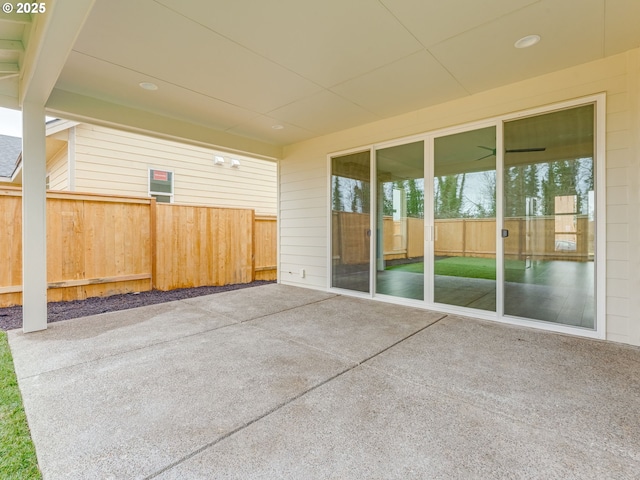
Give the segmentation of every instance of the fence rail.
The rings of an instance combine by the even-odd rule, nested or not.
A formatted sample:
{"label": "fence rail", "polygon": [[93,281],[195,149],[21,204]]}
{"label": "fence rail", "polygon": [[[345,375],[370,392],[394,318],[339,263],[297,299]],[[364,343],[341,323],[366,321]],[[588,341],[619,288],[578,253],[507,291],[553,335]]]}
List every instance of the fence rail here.
{"label": "fence rail", "polygon": [[[47,269],[49,301],[71,300],[153,289],[168,290],[177,288],[250,282],[255,279],[271,280],[276,278],[276,217],[255,217],[254,210],[157,204],[154,199],[68,192],[47,192]],[[22,299],[22,193],[20,188],[5,187],[0,189],[0,266],[0,307],[20,304]]]}

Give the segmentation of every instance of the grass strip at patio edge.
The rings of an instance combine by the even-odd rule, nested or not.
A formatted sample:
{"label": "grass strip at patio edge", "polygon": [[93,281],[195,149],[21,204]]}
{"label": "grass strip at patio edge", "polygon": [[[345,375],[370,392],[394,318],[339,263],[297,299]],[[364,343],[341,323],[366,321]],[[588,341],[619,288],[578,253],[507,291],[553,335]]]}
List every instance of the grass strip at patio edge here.
{"label": "grass strip at patio edge", "polygon": [[0,330],[0,479],[42,479],[41,474],[39,470],[34,446],[30,434],[16,377],[11,353],[8,344],[7,333]]}

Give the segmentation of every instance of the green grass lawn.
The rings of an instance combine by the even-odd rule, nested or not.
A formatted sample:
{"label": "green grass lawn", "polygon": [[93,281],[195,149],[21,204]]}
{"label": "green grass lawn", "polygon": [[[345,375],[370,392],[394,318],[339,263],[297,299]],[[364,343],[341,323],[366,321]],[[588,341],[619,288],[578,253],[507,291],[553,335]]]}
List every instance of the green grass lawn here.
{"label": "green grass lawn", "polygon": [[6,332],[0,331],[0,479],[17,479],[40,479],[41,475],[38,466],[34,447],[31,438],[25,415],[14,369],[12,357],[8,345]]}
{"label": "green grass lawn", "polygon": [[[434,267],[436,275],[456,276],[460,277],[490,279],[495,281],[496,277],[496,259],[469,257],[450,257],[436,261]],[[388,267],[387,270],[396,270],[417,273],[424,273],[424,262],[413,263]]]}

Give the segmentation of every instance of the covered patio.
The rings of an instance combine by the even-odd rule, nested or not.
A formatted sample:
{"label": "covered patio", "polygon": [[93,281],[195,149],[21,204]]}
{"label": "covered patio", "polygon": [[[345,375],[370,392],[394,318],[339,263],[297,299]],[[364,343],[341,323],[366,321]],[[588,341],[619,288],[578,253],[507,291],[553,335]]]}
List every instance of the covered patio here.
{"label": "covered patio", "polygon": [[635,477],[640,469],[640,381],[637,375],[640,353],[636,347],[551,333],[284,285],[270,285],[51,324],[47,331],[25,334],[15,329],[8,334],[27,414],[44,479],[99,478],[545,478],[618,479]]}
{"label": "covered patio", "polygon": [[[577,244],[574,238],[593,238],[595,271],[589,294],[597,294],[588,315],[567,319],[554,311],[543,318],[506,310],[508,289],[498,278],[495,318],[500,322],[509,314],[522,318],[516,323],[640,346],[639,297],[633,294],[640,278],[639,220],[632,214],[640,204],[638,127],[640,120],[640,4],[634,0],[550,0],[423,2],[384,0],[373,2],[282,3],[154,0],[60,0],[35,4],[38,11],[19,11],[10,2],[0,20],[3,62],[0,71],[0,106],[23,111],[22,228],[22,297],[25,333],[47,329],[48,259],[58,252],[47,252],[45,115],[135,132],[278,162],[278,283],[332,292],[331,203],[344,203],[346,213],[375,206],[376,196],[359,187],[359,197],[341,199],[331,193],[328,162],[331,155],[360,155],[424,142],[427,154],[417,169],[426,180],[435,175],[435,155],[429,145],[444,141],[438,175],[465,175],[455,169],[466,164],[470,174],[494,172],[498,180],[487,204],[495,203],[495,239],[508,230],[505,167],[532,168],[545,163],[560,169],[560,162],[588,162],[590,179],[566,184],[581,186],[578,193],[544,177],[556,200],[580,196],[580,210],[559,212],[552,245]],[[434,195],[428,194],[419,209],[424,217],[423,256],[435,249]],[[534,185],[533,191],[518,196],[517,211],[528,201],[534,214],[551,218],[551,201],[539,202],[543,185]],[[565,132],[556,128],[577,111],[581,127]],[[383,171],[402,178],[399,158],[390,158]],[[489,299],[463,313],[478,316],[494,301]],[[469,158],[460,151],[443,147],[464,144],[473,150]],[[578,232],[587,217],[596,225],[590,233]],[[119,177],[115,166],[98,173]],[[555,114],[555,126],[539,128]],[[500,262],[501,241],[493,246]],[[352,173],[359,178],[374,168]],[[373,221],[361,233],[374,229]],[[436,305],[427,297],[425,307]]]}

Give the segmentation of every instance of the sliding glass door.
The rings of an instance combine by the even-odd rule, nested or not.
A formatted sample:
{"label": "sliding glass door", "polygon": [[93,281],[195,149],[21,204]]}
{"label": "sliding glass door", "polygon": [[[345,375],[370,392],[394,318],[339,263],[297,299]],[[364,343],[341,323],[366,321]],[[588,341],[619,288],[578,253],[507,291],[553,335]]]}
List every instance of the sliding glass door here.
{"label": "sliding glass door", "polygon": [[483,128],[434,138],[433,165],[433,196],[434,236],[433,271],[434,301],[438,303],[492,311],[496,310],[496,126]]}
{"label": "sliding glass door", "polygon": [[376,150],[376,186],[377,190],[376,223],[376,293],[420,300],[424,300],[424,141],[420,141]]}
{"label": "sliding glass door", "polygon": [[538,321],[596,330],[596,121],[595,102],[528,116],[512,116],[476,124],[474,128],[458,128],[377,146],[365,151],[331,157],[331,286],[376,295],[397,297],[456,312],[468,309],[496,316]]}
{"label": "sliding glass door", "polygon": [[511,121],[504,123],[504,224],[506,237],[504,243],[505,263],[504,314],[594,329],[595,323],[595,225],[594,104]]}
{"label": "sliding glass door", "polygon": [[370,253],[371,249],[370,210],[371,193],[370,188],[370,151],[361,152],[335,157],[331,161],[331,248],[332,270],[331,287],[364,292],[370,292]]}

